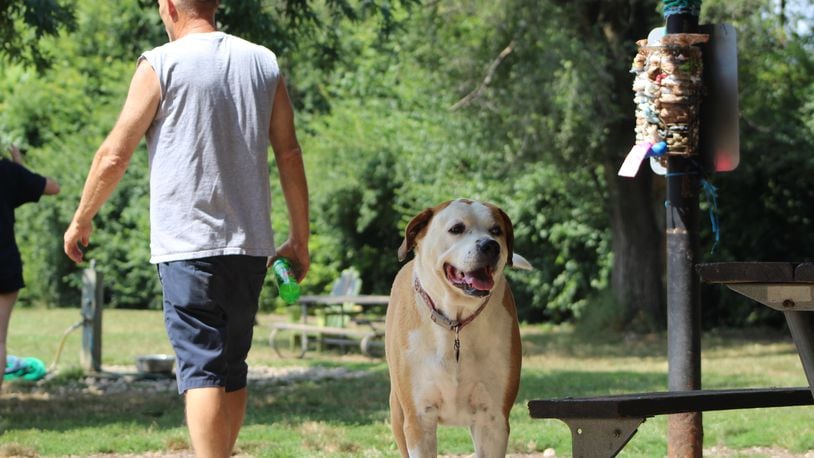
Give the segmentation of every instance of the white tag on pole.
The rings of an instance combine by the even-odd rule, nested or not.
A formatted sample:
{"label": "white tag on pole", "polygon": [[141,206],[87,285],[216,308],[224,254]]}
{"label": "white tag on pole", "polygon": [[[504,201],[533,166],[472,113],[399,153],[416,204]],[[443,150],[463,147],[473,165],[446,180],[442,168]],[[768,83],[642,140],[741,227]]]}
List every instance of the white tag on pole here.
{"label": "white tag on pole", "polygon": [[618,172],[618,176],[629,177],[635,177],[641,165],[652,145],[649,143],[641,143],[634,146],[627,155],[623,163]]}

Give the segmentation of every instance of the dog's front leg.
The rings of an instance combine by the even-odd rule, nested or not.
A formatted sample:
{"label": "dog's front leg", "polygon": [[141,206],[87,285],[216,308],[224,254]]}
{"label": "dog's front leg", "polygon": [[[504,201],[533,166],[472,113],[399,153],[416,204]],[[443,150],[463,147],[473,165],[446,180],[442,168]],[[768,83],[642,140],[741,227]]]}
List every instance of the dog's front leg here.
{"label": "dog's front leg", "polygon": [[412,418],[405,418],[404,429],[408,452],[410,458],[435,458],[437,455],[437,430],[438,422],[437,415],[432,413],[421,415],[413,415]]}
{"label": "dog's front leg", "polygon": [[470,432],[475,448],[477,458],[496,458],[505,456],[508,442],[509,430],[509,425],[506,414],[498,403],[501,400],[492,394],[483,383],[477,383],[472,391],[469,400],[473,421]]}
{"label": "dog's front leg", "polygon": [[495,421],[485,422],[478,422],[471,427],[470,431],[475,448],[475,458],[494,458],[505,457],[508,443],[509,429],[507,422],[502,419],[496,419]]}

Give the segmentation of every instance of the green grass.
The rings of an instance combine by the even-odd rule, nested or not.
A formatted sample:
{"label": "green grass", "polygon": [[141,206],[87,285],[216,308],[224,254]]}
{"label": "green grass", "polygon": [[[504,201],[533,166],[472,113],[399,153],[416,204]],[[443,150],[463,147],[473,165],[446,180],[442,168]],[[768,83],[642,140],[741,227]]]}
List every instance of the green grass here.
{"label": "green grass", "polygon": [[[387,400],[389,388],[385,362],[360,356],[309,352],[305,360],[280,360],[267,344],[268,325],[275,317],[260,315],[249,364],[256,366],[340,366],[368,372],[361,378],[282,384],[251,384],[250,404],[237,446],[244,455],[272,457],[389,457],[397,455],[389,429]],[[60,376],[40,387],[5,383],[0,401],[0,455],[45,456],[173,452],[188,450],[182,400],[174,391],[148,392],[135,382],[128,391],[104,395],[65,389],[81,385],[79,366],[80,331],[68,335],[59,365]],[[570,432],[559,420],[530,420],[525,406],[529,399],[667,390],[666,339],[661,335],[631,337],[586,335],[566,326],[523,326],[524,355],[521,390],[511,418],[510,453],[536,453],[552,447],[559,456],[570,456]],[[726,388],[806,385],[806,381],[790,339],[776,332],[706,332],[703,341],[703,387]],[[753,447],[775,447],[798,453],[814,449],[814,409],[807,407],[704,413],[705,447],[720,446],[742,451],[738,456],[760,456],[747,451]],[[103,366],[133,365],[136,355],[170,352],[159,311],[106,310],[103,318]],[[79,319],[78,309],[18,309],[13,314],[8,345],[10,354],[38,357],[50,365],[63,331]],[[665,456],[666,452],[666,417],[656,417],[645,422],[620,456],[631,457]],[[472,447],[467,430],[460,428],[439,429],[439,454],[471,454]]]}

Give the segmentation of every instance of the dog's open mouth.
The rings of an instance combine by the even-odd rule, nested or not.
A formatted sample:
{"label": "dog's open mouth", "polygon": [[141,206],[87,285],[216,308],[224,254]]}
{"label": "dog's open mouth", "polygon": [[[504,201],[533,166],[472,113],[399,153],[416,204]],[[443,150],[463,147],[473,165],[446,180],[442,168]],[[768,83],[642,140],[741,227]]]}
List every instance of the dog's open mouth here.
{"label": "dog's open mouth", "polygon": [[462,271],[449,264],[445,264],[444,268],[448,281],[452,284],[470,295],[482,297],[488,295],[494,286],[494,281],[493,276],[494,272],[494,268],[490,266],[483,267],[469,272]]}

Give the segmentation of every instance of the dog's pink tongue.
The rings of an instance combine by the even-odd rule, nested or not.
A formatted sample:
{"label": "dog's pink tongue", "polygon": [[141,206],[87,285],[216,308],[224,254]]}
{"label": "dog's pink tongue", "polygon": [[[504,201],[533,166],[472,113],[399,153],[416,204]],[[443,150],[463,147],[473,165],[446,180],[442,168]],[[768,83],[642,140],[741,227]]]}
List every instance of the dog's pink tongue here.
{"label": "dog's pink tongue", "polygon": [[465,275],[465,281],[475,289],[482,291],[488,291],[492,289],[494,285],[494,281],[492,277],[484,270],[478,270],[478,271],[467,273]]}

